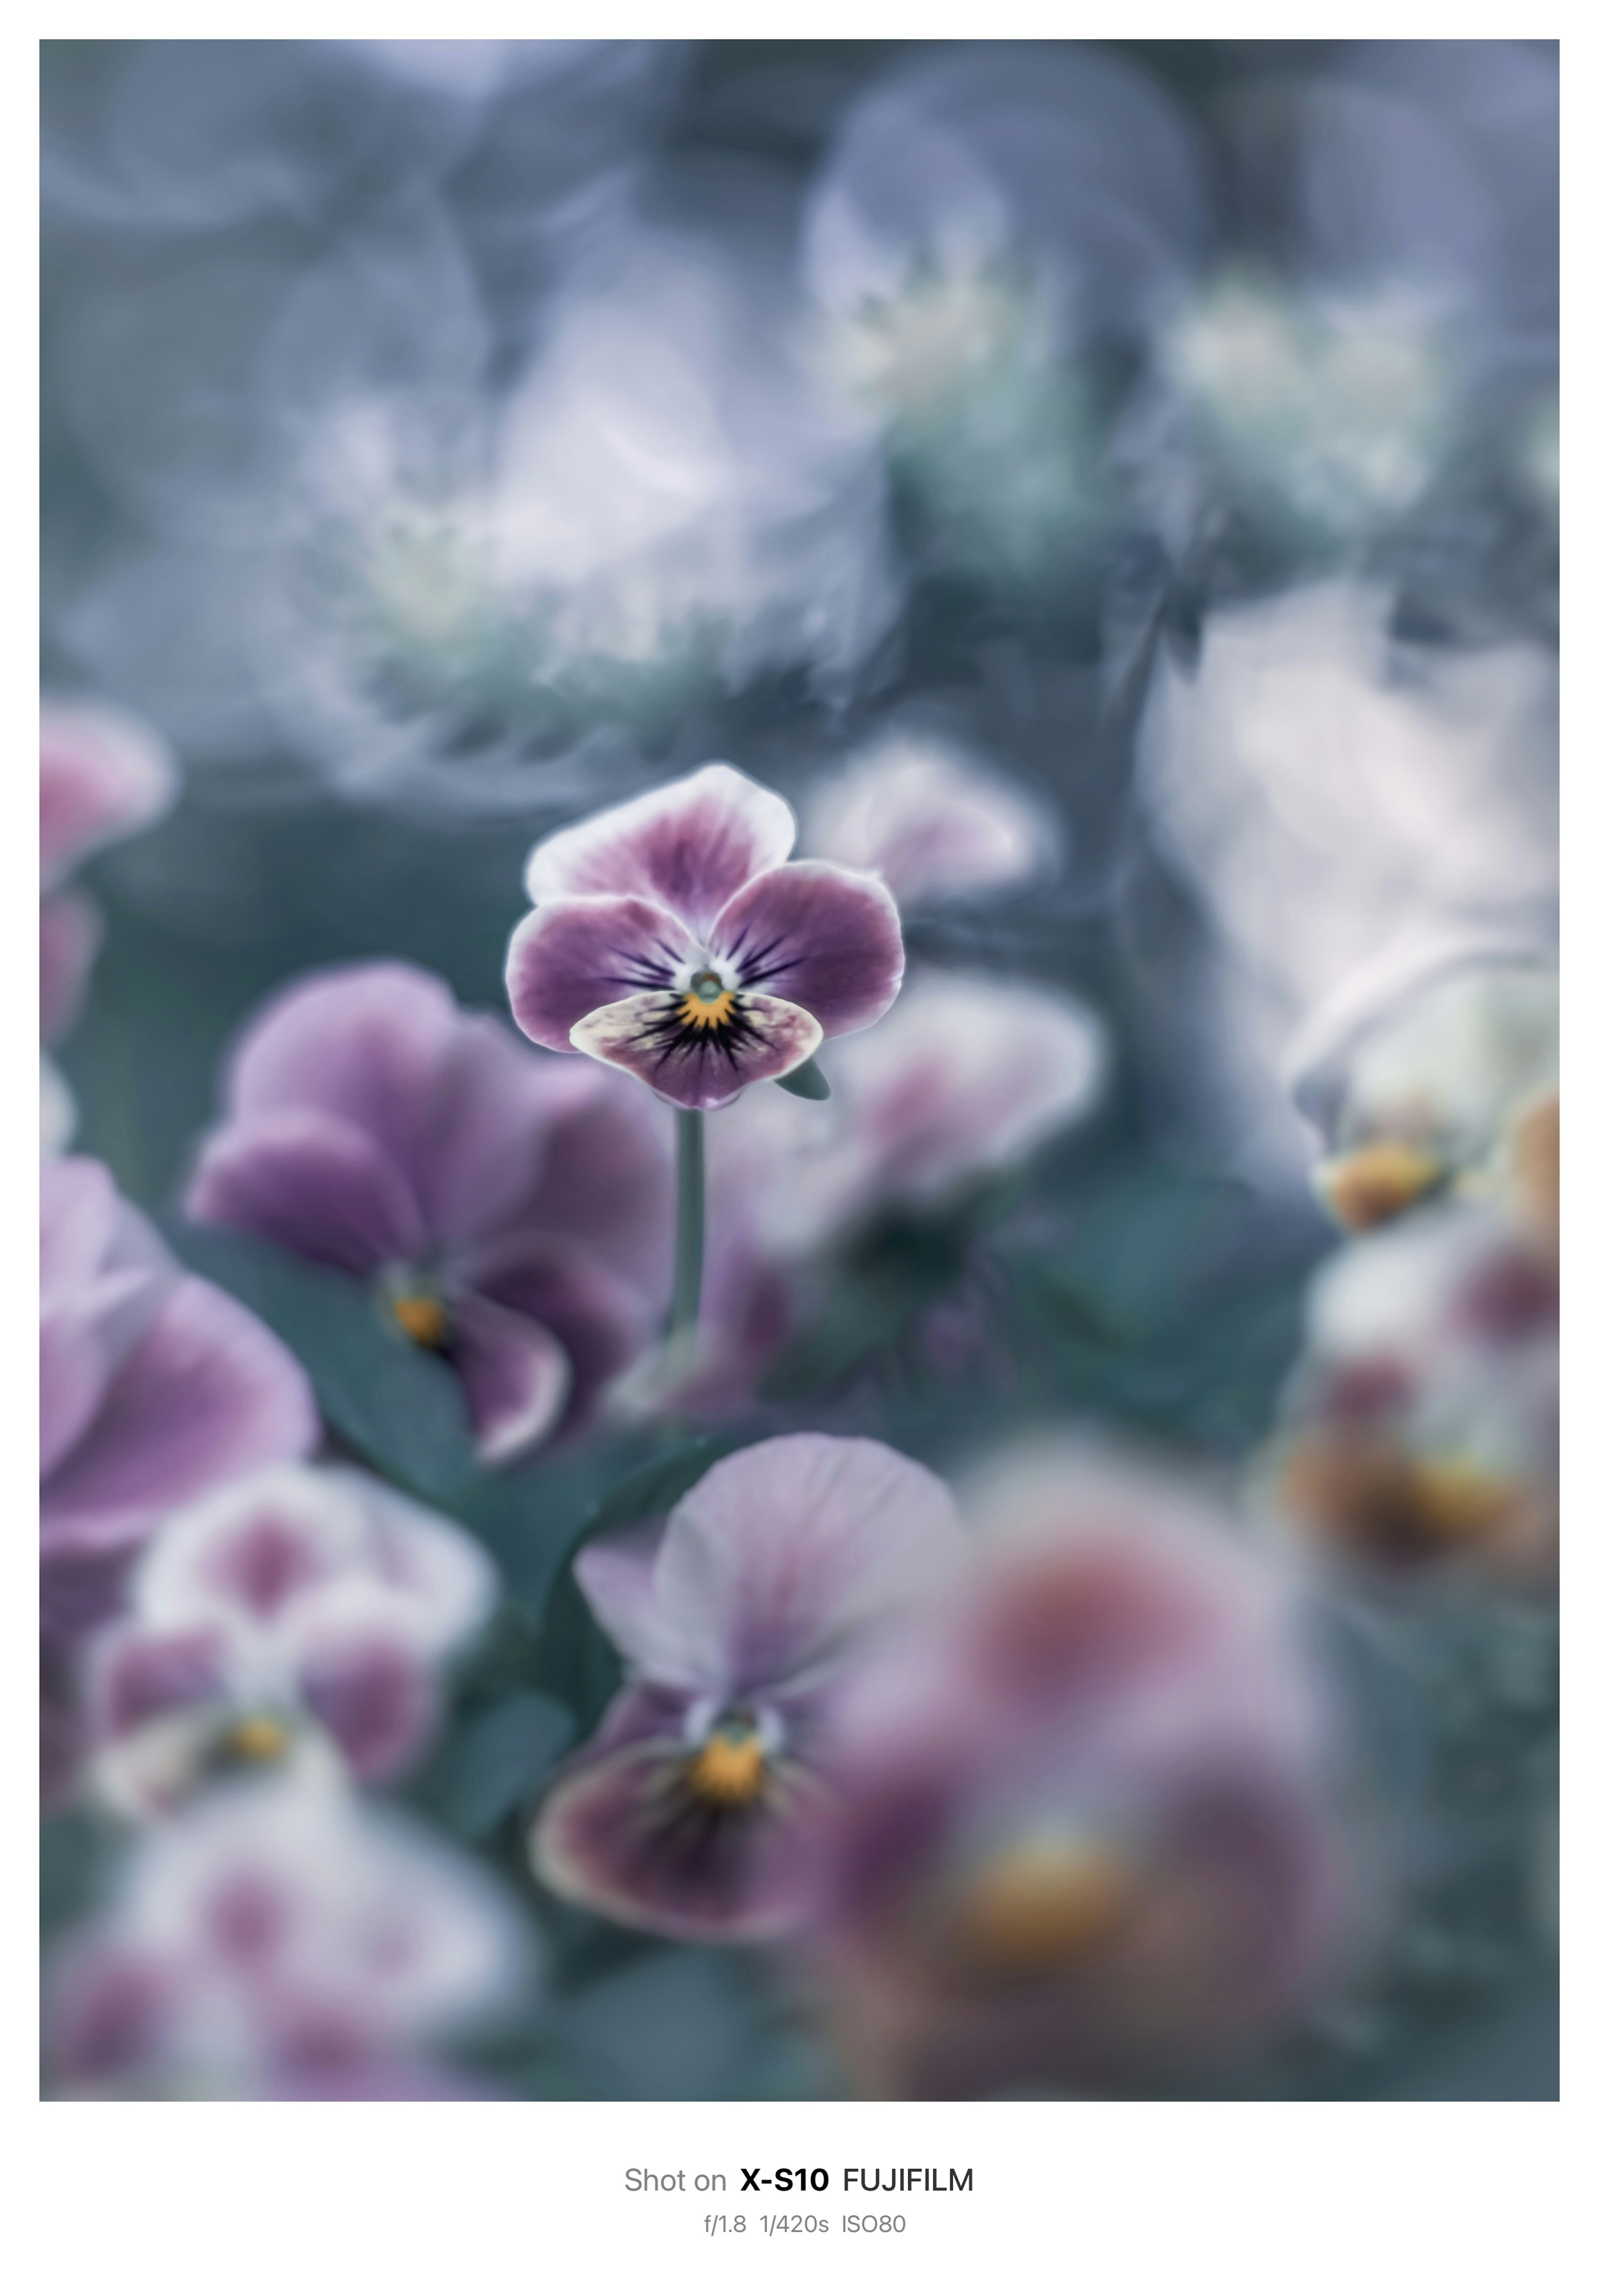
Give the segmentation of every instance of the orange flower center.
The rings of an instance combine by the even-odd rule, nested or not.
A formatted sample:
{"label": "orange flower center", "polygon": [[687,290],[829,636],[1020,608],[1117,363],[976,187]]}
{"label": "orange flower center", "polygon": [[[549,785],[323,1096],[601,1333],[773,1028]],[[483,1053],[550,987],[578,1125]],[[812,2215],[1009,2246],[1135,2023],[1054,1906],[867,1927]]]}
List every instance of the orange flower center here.
{"label": "orange flower center", "polygon": [[953,1911],[951,1942],[960,1961],[977,1974],[996,1979],[1039,1977],[1077,1962],[1100,1947],[1119,1925],[1131,1907],[1136,1890],[1127,1859],[1103,1842],[1064,1836],[1023,1841],[991,1858],[967,1884]]}
{"label": "orange flower center", "polygon": [[415,1345],[430,1349],[442,1349],[448,1335],[448,1320],[444,1306],[437,1298],[425,1293],[398,1296],[391,1303],[391,1312],[398,1326]]}
{"label": "orange flower center", "polygon": [[723,1028],[734,1016],[735,996],[715,972],[707,970],[694,975],[676,1011],[679,1021],[698,1030]]}
{"label": "orange flower center", "polygon": [[699,1751],[690,1767],[686,1781],[695,1798],[719,1807],[733,1808],[746,1806],[758,1796],[766,1781],[767,1762],[759,1738],[756,1732],[725,1726],[714,1731]]}

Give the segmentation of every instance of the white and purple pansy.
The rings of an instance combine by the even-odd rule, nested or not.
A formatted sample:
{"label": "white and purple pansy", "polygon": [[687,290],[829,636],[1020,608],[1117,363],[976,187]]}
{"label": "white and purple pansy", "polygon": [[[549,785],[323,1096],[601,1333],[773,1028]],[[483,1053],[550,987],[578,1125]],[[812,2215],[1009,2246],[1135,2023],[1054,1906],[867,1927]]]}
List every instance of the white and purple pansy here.
{"label": "white and purple pansy", "polygon": [[535,1874],[551,1890],[627,1925],[676,1938],[725,1940],[783,1934],[805,1920],[815,1884],[814,1837],[827,1801],[827,1718],[840,1684],[879,1632],[958,1563],[967,1543],[948,1490],[927,1470],[874,1440],[800,1434],[758,1443],[717,1464],[676,1506],[658,1536],[598,1538],[579,1556],[576,1573],[596,1616],[627,1662],[630,1677],[594,1738],[570,1762],[540,1809],[529,1842]]}
{"label": "white and purple pansy", "polygon": [[112,1806],[135,1817],[160,1815],[209,1781],[226,1775],[329,1756],[365,1784],[401,1773],[425,1744],[439,1714],[439,1675],[448,1654],[484,1623],[496,1596],[496,1573],[477,1543],[450,1522],[355,1470],[284,1467],[247,1480],[174,1516],[152,1540],[130,1583],[128,1612],[91,1647],[86,1669],[94,1783]]}
{"label": "white and purple pansy", "polygon": [[555,834],[533,849],[526,882],[536,908],[512,937],[506,980],[512,1015],[533,1041],[559,1051],[578,1051],[635,1074],[682,1109],[723,1107],[750,1084],[781,1078],[804,1064],[824,1039],[868,1027],[894,1002],[904,968],[903,945],[896,905],[881,879],[824,861],[790,861],[796,821],[785,801],[727,766],[716,764]]}

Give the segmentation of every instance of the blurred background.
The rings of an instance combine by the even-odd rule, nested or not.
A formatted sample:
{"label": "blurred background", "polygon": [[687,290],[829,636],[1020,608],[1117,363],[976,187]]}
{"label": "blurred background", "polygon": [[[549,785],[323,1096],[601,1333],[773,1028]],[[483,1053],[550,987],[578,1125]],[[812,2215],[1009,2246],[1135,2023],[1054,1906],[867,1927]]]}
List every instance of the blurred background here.
{"label": "blurred background", "polygon": [[[76,871],[99,944],[77,1012],[50,1029],[52,1144],[102,1161],[181,1261],[246,1301],[307,1367],[333,1449],[465,1527],[498,1572],[502,1607],[450,1682],[430,1751],[381,1797],[504,1890],[544,1975],[454,2058],[472,2094],[668,2096],[978,2091],[1538,2098],[1554,2095],[1554,1695],[1552,1199],[1538,1157],[1555,1082],[1558,91],[1554,43],[46,42],[43,45],[43,684],[48,705],[112,709],[163,758],[167,794]],[[799,1430],[884,1441],[971,1494],[1018,1444],[1108,1445],[1183,1505],[1197,1494],[1301,1590],[1327,1770],[1360,1907],[1315,1998],[1217,2066],[1106,2073],[1095,2053],[953,2074],[842,2063],[835,2008],[872,1971],[619,1926],[529,1882],[522,1834],[551,1764],[595,1726],[619,1677],[569,1567],[580,1541],[665,1513],[726,1453]],[[266,996],[318,968],[399,958],[496,1014],[533,842],[711,759],[726,759],[795,807],[801,853],[882,871],[901,907],[909,965],[900,1007],[824,1058],[831,1112],[754,1093],[711,1135],[711,1316],[723,1353],[685,1394],[626,1380],[587,1430],[490,1473],[401,1381],[376,1429],[332,1306],[181,1215],[199,1142],[225,1111],[224,1058]],[[89,1791],[45,1822],[46,1930],[62,1962],[125,1885],[130,1821]],[[718,1191],[781,1310],[714,1272]],[[1480,1309],[1488,1276],[1514,1261],[1516,1312]],[[58,2092],[100,2077],[64,2043]]]}

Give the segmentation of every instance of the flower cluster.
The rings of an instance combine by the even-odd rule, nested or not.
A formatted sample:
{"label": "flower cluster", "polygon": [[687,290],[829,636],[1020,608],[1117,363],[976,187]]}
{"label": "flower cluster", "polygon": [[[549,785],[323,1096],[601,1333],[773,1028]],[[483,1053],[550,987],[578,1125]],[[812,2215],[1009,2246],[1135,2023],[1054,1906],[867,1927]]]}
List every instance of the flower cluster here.
{"label": "flower cluster", "polygon": [[1558,1267],[1556,66],[1542,42],[726,44],[583,41],[46,43],[43,155],[48,299],[41,790],[41,1685],[46,2091],[70,2099],[1326,2097],[1416,2092],[1498,2019],[1546,2013],[1557,1734]]}

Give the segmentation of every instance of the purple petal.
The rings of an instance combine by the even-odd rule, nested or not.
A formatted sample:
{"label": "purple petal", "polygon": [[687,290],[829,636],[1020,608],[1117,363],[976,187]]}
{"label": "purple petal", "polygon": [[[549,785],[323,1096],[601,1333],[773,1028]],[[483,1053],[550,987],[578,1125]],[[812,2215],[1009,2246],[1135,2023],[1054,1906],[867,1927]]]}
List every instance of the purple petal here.
{"label": "purple petal", "polygon": [[112,839],[128,834],[155,819],[171,804],[176,779],[168,754],[147,728],[119,712],[96,706],[45,704],[40,712],[40,845],[44,882],[53,884],[87,853]]}
{"label": "purple petal", "polygon": [[316,973],[279,996],[250,1027],[234,1054],[229,1078],[229,1110],[234,1122],[299,1109],[340,1119],[376,1142],[403,1171],[408,1171],[414,1144],[433,1117],[439,1072],[451,1053],[460,1015],[445,983],[406,964],[383,962]]}
{"label": "purple petal", "polygon": [[584,1073],[570,1063],[541,1057],[496,1018],[461,1015],[434,1082],[430,1105],[417,1133],[406,1168],[429,1234],[447,1244],[483,1235],[525,1220],[541,1189],[546,1138],[583,1097]]}
{"label": "purple petal", "polygon": [[809,1012],[773,996],[739,993],[733,1019],[718,1029],[696,1029],[679,1021],[680,996],[674,993],[635,996],[593,1011],[570,1030],[573,1047],[637,1077],[674,1104],[691,1109],[716,1109],[730,1103],[749,1085],[786,1075],[809,1057],[822,1040],[823,1028]]}
{"label": "purple petal", "polygon": [[648,1311],[639,1292],[612,1275],[589,1254],[546,1235],[509,1240],[500,1250],[478,1260],[472,1273],[472,1289],[488,1301],[545,1330],[557,1341],[570,1367],[571,1382],[561,1426],[563,1433],[580,1423],[603,1389],[638,1354],[647,1337]]}
{"label": "purple petal", "polygon": [[367,1784],[395,1776],[407,1766],[430,1737],[437,1718],[437,1703],[430,1671],[420,1650],[403,1636],[373,1630],[325,1637],[308,1655],[300,1673],[301,1693],[307,1705],[333,1737],[357,1776]]}
{"label": "purple petal", "polygon": [[454,1305],[451,1357],[463,1389],[480,1457],[487,1464],[498,1465],[543,1440],[562,1420],[572,1386],[572,1365],[558,1340],[540,1324],[480,1298],[467,1294]]}
{"label": "purple petal", "polygon": [[543,1169],[521,1225],[586,1247],[615,1270],[652,1294],[663,1288],[668,1272],[672,1185],[669,1128],[665,1111],[633,1088],[631,1080],[586,1061],[550,1062],[574,1089],[572,1101],[549,1130]]}
{"label": "purple petal", "polygon": [[90,1667],[90,1698],[96,1737],[118,1736],[160,1715],[219,1697],[226,1684],[226,1641],[214,1628],[202,1626],[175,1632],[155,1632],[132,1625],[111,1635],[94,1648]]}
{"label": "purple petal", "polygon": [[711,764],[684,778],[591,817],[544,840],[529,857],[526,883],[535,904],[573,896],[636,894],[660,903],[702,939],[720,909],[749,879],[782,863],[791,849],[795,832],[794,816],[783,799],[726,765]]}
{"label": "purple petal", "polygon": [[126,1608],[129,1578],[137,1557],[127,1548],[112,1553],[64,1553],[40,1556],[40,1617],[42,1641],[59,1653],[69,1653],[82,1645],[91,1635],[119,1616]]}
{"label": "purple petal", "polygon": [[834,1666],[868,1630],[922,1594],[964,1556],[969,1546],[947,1487],[926,1469],[875,1440],[807,1434],[778,1438],[747,1447],[714,1465],[669,1516],[656,1571],[658,1656],[645,1664],[654,1677],[727,1694],[791,1689]]}
{"label": "purple petal", "polygon": [[777,1762],[759,1801],[740,1808],[719,1806],[694,1798],[685,1781],[692,1753],[680,1737],[638,1742],[575,1763],[548,1795],[529,1842],[535,1871],[545,1886],[621,1923],[678,1939],[729,1941],[780,1935],[800,1925],[811,1906],[815,1885],[814,1833],[826,1800],[815,1777],[796,1763]]}
{"label": "purple petal", "polygon": [[585,1015],[640,990],[669,991],[685,964],[692,964],[698,952],[678,921],[653,903],[636,897],[556,901],[538,908],[517,927],[508,950],[506,980],[510,1006],[520,1028],[535,1041],[558,1052],[573,1050],[571,1029]]}
{"label": "purple petal", "polygon": [[749,883],[722,911],[710,931],[709,951],[734,969],[742,988],[759,988],[814,1014],[826,1036],[842,1035],[870,1025],[895,1001],[905,965],[898,914],[882,882],[824,862],[789,863]]}
{"label": "purple petal", "polygon": [[104,1547],[135,1539],[157,1518],[217,1483],[311,1449],[319,1431],[310,1389],[299,1367],[279,1341],[242,1307],[200,1278],[184,1277],[176,1283],[113,1380],[93,1424],[41,1490],[42,1532],[47,1548]]}
{"label": "purple petal", "polygon": [[572,1570],[582,1592],[601,1627],[622,1655],[642,1672],[647,1672],[660,1638],[655,1630],[656,1598],[654,1579],[662,1531],[659,1529],[604,1536],[588,1541],[575,1560]]}
{"label": "purple petal", "polygon": [[185,1198],[184,1211],[195,1221],[245,1232],[304,1257],[362,1275],[422,1253],[427,1239],[412,1192],[396,1166],[375,1142],[347,1122],[308,1109],[266,1115],[228,1127],[206,1144]]}
{"label": "purple petal", "polygon": [[93,905],[80,895],[65,891],[43,898],[40,908],[40,1035],[48,1043],[65,1034],[79,1013],[83,989],[102,936],[101,918]]}
{"label": "purple petal", "polygon": [[40,1204],[41,1292],[47,1300],[65,1294],[95,1274],[111,1255],[119,1232],[122,1210],[111,1176],[103,1165],[83,1156],[52,1160],[41,1173]]}

